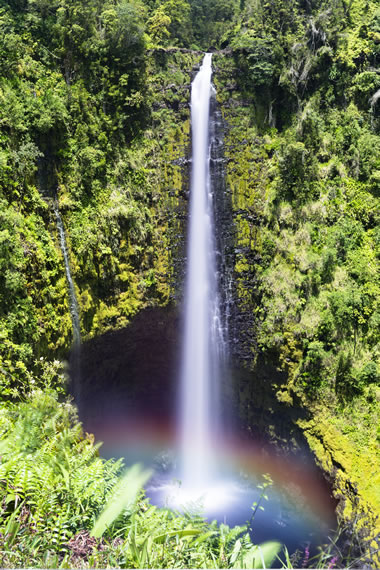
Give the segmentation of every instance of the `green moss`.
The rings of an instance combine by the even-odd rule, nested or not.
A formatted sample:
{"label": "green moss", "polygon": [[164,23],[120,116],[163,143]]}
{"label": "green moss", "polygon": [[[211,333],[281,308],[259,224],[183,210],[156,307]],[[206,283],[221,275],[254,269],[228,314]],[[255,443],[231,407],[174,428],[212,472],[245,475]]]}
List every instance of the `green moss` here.
{"label": "green moss", "polygon": [[339,514],[344,522],[351,522],[356,513],[360,516],[356,527],[365,534],[367,545],[371,544],[372,539],[377,537],[380,531],[380,525],[377,514],[380,510],[380,475],[378,470],[379,458],[378,447],[375,443],[362,447],[353,445],[352,439],[343,434],[334,424],[334,417],[324,410],[313,410],[313,420],[299,420],[298,425],[303,429],[309,444],[322,468],[334,478],[334,494],[340,502]]}
{"label": "green moss", "polygon": [[[125,326],[137,311],[147,306],[167,304],[172,294],[174,255],[177,255],[177,235],[183,233],[181,218],[171,214],[183,208],[181,195],[184,187],[186,170],[178,162],[188,155],[190,127],[188,106],[174,111],[170,97],[182,89],[187,96],[190,79],[190,72],[200,55],[188,53],[166,53],[166,70],[156,63],[154,51],[148,61],[149,73],[149,94],[158,109],[152,112],[152,121],[140,137],[135,139],[130,147],[120,149],[120,154],[104,184],[84,203],[75,199],[75,191],[67,184],[63,184],[60,190],[60,202],[65,223],[74,279],[78,290],[78,296],[81,312],[81,326],[83,338]],[[173,85],[173,73],[177,75],[177,83]]]}

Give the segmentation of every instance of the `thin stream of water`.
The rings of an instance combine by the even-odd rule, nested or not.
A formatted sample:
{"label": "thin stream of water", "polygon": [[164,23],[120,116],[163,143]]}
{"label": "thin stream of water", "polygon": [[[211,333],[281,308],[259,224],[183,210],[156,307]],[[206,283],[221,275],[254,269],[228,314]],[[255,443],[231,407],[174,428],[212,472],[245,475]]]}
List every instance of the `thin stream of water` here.
{"label": "thin stream of water", "polygon": [[60,240],[60,244],[64,259],[65,270],[69,291],[70,311],[73,327],[73,349],[79,347],[81,341],[80,330],[79,305],[76,296],[74,284],[72,277],[70,268],[69,257],[65,234],[63,223],[57,204],[54,204],[54,211],[56,216],[58,229]]}
{"label": "thin stream of water", "polygon": [[72,391],[77,405],[80,406],[81,400],[81,366],[80,359],[81,341],[80,324],[79,307],[76,295],[73,279],[71,273],[68,248],[67,247],[65,232],[63,222],[59,210],[58,205],[54,204],[53,206],[57,221],[57,226],[59,234],[61,250],[64,258],[65,271],[69,292],[70,312],[73,329],[73,341],[70,359],[71,376],[73,380]]}

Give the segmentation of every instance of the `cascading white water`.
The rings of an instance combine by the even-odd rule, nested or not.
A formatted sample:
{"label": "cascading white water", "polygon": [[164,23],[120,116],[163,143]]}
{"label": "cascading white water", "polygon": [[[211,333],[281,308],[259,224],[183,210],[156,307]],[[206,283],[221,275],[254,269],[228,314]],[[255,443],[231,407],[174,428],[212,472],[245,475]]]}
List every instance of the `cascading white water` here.
{"label": "cascading white water", "polygon": [[[270,448],[253,445],[245,457],[240,454],[246,445],[240,437],[234,437],[227,420],[227,406],[223,407],[222,419],[218,384],[223,381],[223,402],[229,404],[228,361],[224,367],[226,347],[225,339],[232,337],[234,322],[234,288],[232,268],[233,253],[228,259],[227,239],[231,236],[226,227],[220,232],[222,222],[228,224],[222,210],[226,205],[223,180],[223,160],[223,124],[217,124],[217,109],[212,98],[211,73],[211,55],[207,54],[192,85],[191,108],[192,132],[192,169],[188,234],[188,252],[185,297],[185,318],[182,374],[178,432],[180,452],[180,465],[171,469],[171,450],[160,451],[153,461],[158,473],[146,491],[153,504],[202,515],[230,526],[241,525],[252,518],[252,504],[256,504],[255,517],[260,516],[259,524],[255,524],[254,537],[256,543],[270,539],[282,540],[281,533],[297,550],[306,540],[299,537],[303,535],[310,544],[324,523],[315,517],[318,526],[311,532],[302,494],[302,513],[301,518],[277,489],[273,491],[265,512],[261,512],[261,467],[270,473]],[[279,477],[278,450],[275,450],[274,476]],[[218,224],[218,240],[214,238],[213,210]],[[289,485],[289,468],[284,461],[284,472]],[[221,316],[219,298],[223,298],[223,320]],[[298,488],[300,479],[298,469],[295,483]],[[250,467],[253,463],[255,473],[250,473]],[[234,458],[233,447],[237,453]]]}
{"label": "cascading white water", "polygon": [[223,345],[223,338],[217,288],[215,250],[213,231],[212,196],[210,185],[209,110],[212,87],[211,82],[212,69],[211,64],[211,54],[206,54],[201,68],[192,84],[191,101],[192,151],[192,167],[188,240],[187,273],[185,291],[185,322],[181,392],[180,421],[181,475],[183,489],[203,490],[213,477],[213,440],[218,429],[219,399],[216,379],[220,349]]}

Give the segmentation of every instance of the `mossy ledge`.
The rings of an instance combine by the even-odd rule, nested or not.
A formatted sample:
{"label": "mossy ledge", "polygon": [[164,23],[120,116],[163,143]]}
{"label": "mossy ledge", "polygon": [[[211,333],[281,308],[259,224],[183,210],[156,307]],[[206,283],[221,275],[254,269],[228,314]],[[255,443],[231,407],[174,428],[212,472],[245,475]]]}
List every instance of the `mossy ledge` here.
{"label": "mossy ledge", "polygon": [[314,409],[312,420],[298,420],[296,424],[301,427],[311,448],[315,454],[317,461],[330,477],[333,482],[334,495],[339,501],[338,515],[343,523],[351,523],[364,541],[368,550],[369,560],[378,565],[380,561],[378,551],[379,545],[380,522],[378,513],[380,509],[380,475],[378,469],[378,450],[374,447],[358,449],[349,438],[334,426],[334,418],[323,410]]}

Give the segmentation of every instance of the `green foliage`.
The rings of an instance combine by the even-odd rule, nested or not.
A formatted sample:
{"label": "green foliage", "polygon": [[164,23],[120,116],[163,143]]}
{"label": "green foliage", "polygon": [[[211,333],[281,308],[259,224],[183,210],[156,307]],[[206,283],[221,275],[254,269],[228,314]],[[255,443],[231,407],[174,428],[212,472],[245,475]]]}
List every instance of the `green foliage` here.
{"label": "green foliage", "polygon": [[[243,12],[243,23],[236,26],[230,38],[236,64],[229,71],[252,106],[244,114],[249,118],[248,129],[255,125],[263,134],[247,152],[245,169],[252,173],[248,178],[231,163],[230,178],[234,195],[233,201],[240,213],[237,223],[239,245],[251,248],[260,259],[249,268],[256,283],[254,302],[258,319],[257,339],[262,349],[276,352],[282,366],[303,390],[323,393],[327,388],[334,389],[337,376],[340,395],[344,373],[350,395],[362,393],[359,370],[369,362],[371,350],[378,354],[378,336],[372,326],[377,321],[379,290],[377,241],[372,230],[378,223],[376,173],[379,167],[379,137],[374,130],[374,123],[364,99],[379,88],[371,67],[371,50],[377,50],[369,35],[362,44],[363,56],[360,61],[353,58],[343,71],[343,51],[358,32],[358,25],[368,25],[375,4],[369,3],[367,16],[362,2],[356,0],[348,6],[334,5],[329,20],[324,16],[325,2],[309,5],[279,1],[246,3]],[[240,112],[239,123],[243,124],[241,109],[230,106],[227,100],[225,107],[226,118],[233,126],[230,136],[236,149],[242,143],[250,145],[253,141],[234,121]],[[328,78],[318,67],[316,57],[328,48],[329,66],[336,66],[336,86],[331,85],[332,70]],[[249,229],[260,237],[247,241],[243,210],[255,213],[257,228]],[[357,361],[350,376],[346,365],[346,353]],[[339,34],[334,44],[332,39],[339,26],[348,34],[345,39]],[[344,85],[347,100],[343,108],[340,89]],[[276,110],[276,100],[287,111],[286,121],[283,111]],[[249,74],[257,72],[255,80],[247,81]],[[220,73],[217,88],[224,89]],[[217,58],[223,74],[224,62]],[[241,264],[237,259],[236,268],[239,275]],[[263,104],[266,109],[266,121],[263,120]],[[293,95],[297,97],[297,105],[292,105]],[[276,45],[276,51],[268,49],[272,43]],[[246,299],[240,301],[248,311]],[[338,22],[343,13],[347,20]]]}
{"label": "green foliage", "polygon": [[[2,45],[0,93],[0,184],[1,224],[0,251],[1,284],[0,303],[0,380],[3,397],[14,398],[24,393],[32,377],[38,377],[40,357],[61,358],[66,356],[72,337],[68,294],[63,261],[52,203],[57,199],[65,230],[71,270],[80,307],[82,337],[125,325],[143,305],[167,303],[169,294],[168,241],[163,235],[167,228],[167,187],[181,184],[179,171],[166,166],[170,161],[167,144],[174,130],[188,118],[187,108],[176,114],[170,107],[166,115],[150,115],[153,101],[178,108],[187,98],[188,71],[198,56],[181,54],[170,55],[170,71],[145,50],[145,23],[151,16],[149,9],[136,2],[91,0],[87,2],[57,0],[53,2],[8,3],[0,11],[0,33],[4,41]],[[189,5],[165,3],[179,31],[188,32]],[[168,86],[177,81],[183,91],[162,91],[162,82],[156,81],[159,74]]]}
{"label": "green foliage", "polygon": [[108,501],[91,531],[91,537],[100,538],[104,533],[118,517],[125,510],[133,511],[133,506],[139,492],[143,486],[149,479],[152,475],[152,471],[142,471],[141,466],[135,465],[127,471],[125,475],[120,480],[114,489],[112,496]]}
{"label": "green foliage", "polygon": [[[23,529],[18,541],[16,552],[22,552],[24,542],[30,541],[30,533],[37,532],[40,538],[36,543],[36,552],[44,553],[44,549],[58,552],[68,550],[65,546],[70,537],[76,530],[87,526],[93,522],[94,515],[116,483],[121,466],[120,462],[105,462],[96,456],[96,449],[91,438],[82,438],[80,426],[76,423],[75,411],[69,404],[59,405],[53,392],[34,391],[25,403],[1,409],[1,436],[2,456],[1,473],[3,492],[6,498],[2,514],[2,524],[7,524],[8,517],[21,505],[24,514],[21,521]],[[8,558],[5,553],[3,563]]]}
{"label": "green foliage", "polygon": [[183,48],[207,49],[219,47],[232,25],[235,18],[238,14],[238,0],[232,0],[184,0],[160,0],[156,2],[150,2],[147,22],[148,46],[154,48],[160,46],[179,46]]}
{"label": "green foliage", "polygon": [[231,43],[233,50],[241,53],[238,62],[239,67],[243,67],[245,81],[247,89],[255,90],[266,85],[271,85],[275,72],[274,61],[276,50],[275,45],[269,39],[265,38],[256,37],[250,29],[235,38]]}
{"label": "green foliage", "polygon": [[379,384],[380,378],[379,365],[375,362],[369,361],[361,368],[359,376],[359,380],[361,384],[366,385],[374,383]]}
{"label": "green foliage", "polygon": [[[350,2],[293,2],[262,0],[242,3],[241,17],[227,35],[233,57],[215,55],[217,92],[226,123],[226,175],[234,212],[235,232],[235,276],[239,310],[248,324],[241,338],[254,367],[256,357],[273,363],[284,375],[271,386],[279,400],[287,405],[299,404],[315,415],[320,410],[348,436],[355,468],[347,461],[344,470],[358,479],[361,459],[369,448],[374,465],[378,459],[377,425],[379,412],[379,238],[379,167],[378,76],[376,72],[379,50],[377,31],[378,9],[374,1],[354,0]],[[378,502],[367,490],[363,481],[360,490],[377,510]],[[319,433],[315,447],[320,458],[324,434]]]}
{"label": "green foliage", "polygon": [[[1,216],[2,229],[0,241],[1,256],[0,261],[1,272],[0,317],[2,341],[0,351],[2,390],[3,397],[23,393],[28,384],[31,371],[38,370],[40,354],[44,354],[47,347],[56,350],[59,356],[62,345],[67,341],[67,336],[70,329],[70,318],[68,314],[68,303],[63,280],[57,270],[59,259],[57,251],[41,218],[35,215],[24,217],[13,206],[9,206],[3,199]],[[43,211],[40,198],[37,193],[37,207]],[[45,264],[49,264],[53,271],[46,271]]]}
{"label": "green foliage", "polygon": [[166,13],[163,5],[161,5],[152,15],[148,22],[148,28],[149,34],[153,44],[159,44],[163,45],[170,38],[170,34],[169,27],[171,23],[171,17]]}
{"label": "green foliage", "polygon": [[357,103],[362,109],[367,110],[370,104],[370,101],[372,97],[380,87],[380,79],[377,73],[373,71],[365,71],[358,74],[354,77],[352,90]]}
{"label": "green foliage", "polygon": [[[125,325],[141,307],[169,302],[172,258],[182,223],[172,214],[178,210],[184,177],[178,161],[188,149],[188,75],[201,56],[180,48],[223,46],[226,50],[214,58],[218,91],[227,125],[226,167],[236,221],[236,277],[240,309],[254,320],[252,346],[258,347],[287,374],[284,389],[308,405],[328,404],[331,414],[342,418],[340,429],[347,430],[358,450],[373,442],[379,379],[379,213],[380,166],[378,72],[380,16],[374,0],[291,2],[284,0],[150,1],[12,0],[0,8],[0,377],[3,400],[28,399],[27,403],[2,408],[3,437],[1,475],[5,501],[2,516],[3,564],[47,567],[69,564],[141,566],[225,566],[237,563],[256,567],[260,550],[232,529],[211,527],[154,508],[141,498],[132,509],[108,511],[113,531],[104,528],[102,542],[88,534],[116,487],[121,465],[100,461],[90,438],[83,438],[67,403],[60,407],[49,389],[63,390],[64,378],[60,357],[66,355],[72,336],[66,280],[51,201],[58,197],[81,314],[81,326],[84,337]],[[86,543],[85,560],[74,554],[76,541]],[[38,391],[29,402],[30,388],[47,389],[45,397]],[[352,417],[359,434],[346,428]],[[278,547],[269,545],[268,558]]]}
{"label": "green foliage", "polygon": [[261,569],[270,568],[281,549],[281,544],[276,542],[266,542],[259,546],[252,546],[247,548],[242,541],[238,540],[235,544],[231,557],[231,563],[233,564],[232,568],[253,569]]}
{"label": "green foliage", "polygon": [[284,198],[290,201],[294,200],[300,203],[315,197],[315,186],[316,172],[317,168],[315,158],[302,142],[288,143],[282,153],[279,163],[280,186],[279,191],[279,197]]}
{"label": "green foliage", "polygon": [[189,3],[185,0],[168,0],[162,4],[159,9],[170,19],[170,23],[168,25],[168,31],[173,44],[188,45],[192,37],[192,24],[190,18],[190,12],[191,8]]}
{"label": "green foliage", "polygon": [[196,43],[206,50],[212,47],[219,47],[223,42],[239,12],[239,2],[236,0],[190,0],[192,27]]}

